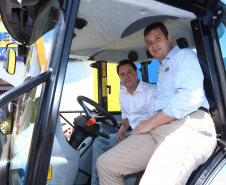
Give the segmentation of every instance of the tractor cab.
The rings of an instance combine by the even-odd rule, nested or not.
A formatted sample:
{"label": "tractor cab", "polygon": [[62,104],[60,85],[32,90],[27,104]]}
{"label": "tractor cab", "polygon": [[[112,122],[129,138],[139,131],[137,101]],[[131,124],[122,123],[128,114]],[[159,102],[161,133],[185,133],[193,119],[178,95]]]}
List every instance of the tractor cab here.
{"label": "tractor cab", "polygon": [[[172,37],[172,45],[191,49],[196,52],[204,75],[204,85],[206,96],[210,105],[210,113],[214,121],[217,134],[218,145],[211,157],[192,174],[186,184],[211,184],[224,185],[226,180],[226,61],[226,12],[225,1],[221,0],[173,0],[116,0],[112,1],[106,0],[19,0],[0,0],[0,10],[2,20],[7,30],[14,39],[17,50],[13,49],[9,43],[6,47],[4,66],[4,73],[14,75],[17,63],[16,56],[22,57],[24,65],[24,82],[0,96],[0,107],[8,103],[12,105],[13,120],[11,124],[12,130],[10,135],[7,135],[0,129],[0,173],[1,185],[17,184],[32,185],[55,184],[68,185],[91,184],[92,166],[92,145],[96,137],[103,137],[108,139],[110,134],[117,133],[121,123],[121,114],[118,97],[120,91],[123,87],[116,71],[116,66],[119,61],[126,59],[133,60],[138,69],[138,77],[148,83],[157,84],[159,62],[151,56],[147,49],[143,34],[145,27],[154,22],[160,22],[164,23]],[[65,127],[70,128],[70,132],[66,138]]]}

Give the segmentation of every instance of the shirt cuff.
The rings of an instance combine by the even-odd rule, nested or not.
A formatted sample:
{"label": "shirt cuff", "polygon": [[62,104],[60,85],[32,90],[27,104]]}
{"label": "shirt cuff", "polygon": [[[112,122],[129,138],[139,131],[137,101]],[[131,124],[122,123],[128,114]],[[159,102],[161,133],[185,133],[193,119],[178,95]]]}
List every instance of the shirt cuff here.
{"label": "shirt cuff", "polygon": [[163,109],[162,108],[163,113],[167,115],[168,116],[173,117],[177,119],[182,119],[188,114],[183,114],[183,112],[171,107],[168,106],[166,107]]}

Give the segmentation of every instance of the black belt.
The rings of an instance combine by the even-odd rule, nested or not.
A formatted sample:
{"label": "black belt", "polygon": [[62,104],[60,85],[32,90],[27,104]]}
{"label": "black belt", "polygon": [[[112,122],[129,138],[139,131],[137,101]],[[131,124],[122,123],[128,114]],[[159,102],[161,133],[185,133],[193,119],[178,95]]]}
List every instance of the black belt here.
{"label": "black belt", "polygon": [[203,107],[199,107],[198,110],[201,110],[209,114],[209,110],[207,108]]}

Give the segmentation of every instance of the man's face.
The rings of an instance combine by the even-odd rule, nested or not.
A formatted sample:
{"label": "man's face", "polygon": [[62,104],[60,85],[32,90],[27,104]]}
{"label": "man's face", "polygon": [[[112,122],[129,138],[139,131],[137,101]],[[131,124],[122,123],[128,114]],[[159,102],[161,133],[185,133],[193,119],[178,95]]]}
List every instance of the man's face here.
{"label": "man's face", "polygon": [[172,35],[168,34],[167,39],[164,34],[159,27],[155,29],[151,30],[147,36],[145,36],[145,41],[147,45],[148,49],[150,53],[155,59],[159,60],[160,63],[162,63],[162,60],[165,58],[172,48],[171,41],[171,36]]}
{"label": "man's face", "polygon": [[69,140],[70,137],[74,129],[69,125],[67,123],[63,123],[61,124],[64,135],[67,140]]}
{"label": "man's face", "polygon": [[126,64],[121,66],[120,65],[119,72],[119,76],[122,83],[128,90],[136,90],[136,88],[138,84],[138,75],[137,70],[136,72],[130,64]]}

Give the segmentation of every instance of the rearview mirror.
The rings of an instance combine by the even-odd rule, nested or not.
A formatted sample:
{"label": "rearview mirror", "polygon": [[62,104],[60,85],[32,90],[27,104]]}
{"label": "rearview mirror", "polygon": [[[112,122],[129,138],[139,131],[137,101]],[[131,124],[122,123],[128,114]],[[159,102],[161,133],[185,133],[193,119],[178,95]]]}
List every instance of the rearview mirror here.
{"label": "rearview mirror", "polygon": [[6,72],[12,75],[15,73],[16,63],[16,54],[15,50],[11,48],[7,48],[5,54],[4,61],[4,65],[3,67],[5,68]]}

